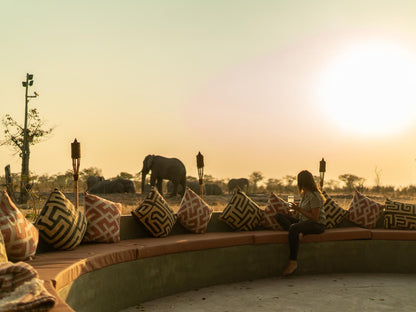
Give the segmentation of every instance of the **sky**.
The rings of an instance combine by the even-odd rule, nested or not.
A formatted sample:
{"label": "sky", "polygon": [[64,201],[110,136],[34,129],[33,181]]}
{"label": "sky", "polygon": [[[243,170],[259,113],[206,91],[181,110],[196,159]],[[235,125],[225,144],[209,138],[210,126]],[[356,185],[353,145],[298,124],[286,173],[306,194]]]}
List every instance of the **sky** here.
{"label": "sky", "polygon": [[[0,13],[0,115],[9,114],[23,124],[25,89],[20,85],[28,73],[34,74],[34,83],[28,93],[38,92],[39,97],[29,101],[29,108],[37,108],[48,126],[55,127],[53,135],[31,148],[30,170],[36,174],[57,174],[72,169],[70,143],[76,138],[81,144],[80,170],[91,167],[101,168],[105,178],[111,178],[122,172],[136,173],[140,171],[144,157],[149,154],[180,158],[185,165],[189,176],[197,176],[196,157],[199,151],[205,156],[205,173],[218,178],[248,177],[253,171],[261,171],[266,179],[294,175],[305,168],[318,176],[320,158],[327,160],[326,179],[337,179],[340,174],[350,173],[366,179],[365,185],[373,185],[378,171],[383,185],[403,186],[416,183],[416,95],[416,1],[359,0],[337,1],[206,0],[40,1],[3,1]],[[13,172],[20,172],[21,160],[9,146],[0,146],[0,166],[10,164]],[[4,139],[1,127],[0,140]]]}

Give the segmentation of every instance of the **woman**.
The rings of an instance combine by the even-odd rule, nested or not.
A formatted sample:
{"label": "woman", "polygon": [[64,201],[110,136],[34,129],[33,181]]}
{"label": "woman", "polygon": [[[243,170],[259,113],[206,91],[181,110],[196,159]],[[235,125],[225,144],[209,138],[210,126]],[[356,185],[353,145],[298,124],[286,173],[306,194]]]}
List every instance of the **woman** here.
{"label": "woman", "polygon": [[283,276],[291,275],[297,268],[297,257],[299,245],[299,241],[307,234],[319,234],[325,231],[325,223],[326,223],[323,205],[325,199],[315,183],[313,176],[309,171],[305,170],[299,173],[297,177],[298,189],[301,199],[299,205],[295,204],[291,204],[290,208],[294,210],[298,213],[299,219],[283,214],[278,214],[276,217],[277,222],[281,225],[283,229],[289,231],[290,260],[288,265],[284,271]]}

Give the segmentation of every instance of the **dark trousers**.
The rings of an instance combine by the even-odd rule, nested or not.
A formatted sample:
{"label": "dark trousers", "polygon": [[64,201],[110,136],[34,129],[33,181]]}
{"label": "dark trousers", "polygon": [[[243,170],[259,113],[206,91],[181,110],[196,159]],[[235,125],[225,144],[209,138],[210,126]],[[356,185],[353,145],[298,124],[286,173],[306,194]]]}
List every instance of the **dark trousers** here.
{"label": "dark trousers", "polygon": [[277,222],[279,223],[284,230],[289,231],[290,260],[297,260],[297,256],[299,247],[299,234],[301,233],[305,235],[310,234],[319,234],[325,232],[325,225],[311,220],[300,222],[299,223],[299,219],[283,214],[277,214],[276,217]]}

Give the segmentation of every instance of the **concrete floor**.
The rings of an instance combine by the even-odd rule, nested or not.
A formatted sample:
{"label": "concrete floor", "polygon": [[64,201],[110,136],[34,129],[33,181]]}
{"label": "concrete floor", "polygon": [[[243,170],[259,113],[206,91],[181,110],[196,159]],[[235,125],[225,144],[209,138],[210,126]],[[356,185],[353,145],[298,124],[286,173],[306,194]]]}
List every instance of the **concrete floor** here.
{"label": "concrete floor", "polygon": [[197,312],[265,311],[386,311],[416,311],[416,275],[402,274],[336,274],[332,275],[310,275],[294,276],[286,278],[271,278],[203,288],[145,302],[119,312],[155,311],[162,312],[170,311]]}

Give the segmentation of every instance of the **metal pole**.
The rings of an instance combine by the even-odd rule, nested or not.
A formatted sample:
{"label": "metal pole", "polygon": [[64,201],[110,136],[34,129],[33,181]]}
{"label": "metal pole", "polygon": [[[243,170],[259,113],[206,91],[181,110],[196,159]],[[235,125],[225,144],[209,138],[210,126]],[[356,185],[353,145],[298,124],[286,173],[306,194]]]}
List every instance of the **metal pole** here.
{"label": "metal pole", "polygon": [[25,106],[24,129],[24,136],[22,154],[22,170],[21,174],[20,197],[20,201],[21,203],[25,203],[27,199],[27,195],[26,186],[28,183],[28,147],[27,118],[28,120],[28,95],[29,79],[29,75],[28,72],[26,76],[25,91]]}

